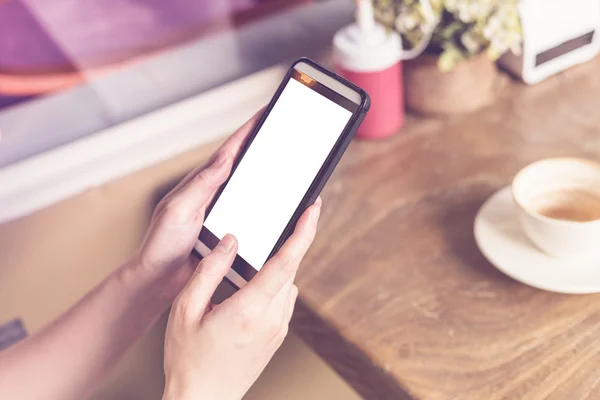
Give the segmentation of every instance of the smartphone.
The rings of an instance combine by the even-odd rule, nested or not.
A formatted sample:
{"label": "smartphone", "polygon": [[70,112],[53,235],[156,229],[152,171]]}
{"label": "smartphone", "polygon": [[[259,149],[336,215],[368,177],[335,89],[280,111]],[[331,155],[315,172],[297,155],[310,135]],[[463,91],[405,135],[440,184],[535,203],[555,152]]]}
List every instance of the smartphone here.
{"label": "smartphone", "polygon": [[309,59],[303,58],[293,63],[235,161],[229,178],[219,189],[207,210],[204,224],[194,249],[202,256],[207,255],[227,233],[234,235],[238,242],[238,253],[226,278],[239,289],[253,278],[269,258],[274,255],[293,231],[297,221],[305,210],[314,203],[369,109],[370,101],[367,93],[355,85],[331,72]]}

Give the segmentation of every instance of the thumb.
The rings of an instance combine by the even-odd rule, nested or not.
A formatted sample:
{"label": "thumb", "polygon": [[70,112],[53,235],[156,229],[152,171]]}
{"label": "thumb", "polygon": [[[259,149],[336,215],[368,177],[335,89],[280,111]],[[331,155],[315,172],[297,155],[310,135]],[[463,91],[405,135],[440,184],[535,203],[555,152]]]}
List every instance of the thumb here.
{"label": "thumb", "polygon": [[197,215],[199,211],[202,211],[201,215],[203,216],[204,210],[214,193],[227,179],[231,170],[232,163],[232,159],[227,151],[220,151],[216,156],[211,165],[185,178],[181,183],[182,187],[175,190],[168,201],[177,211],[177,213],[187,219]]}
{"label": "thumb", "polygon": [[216,246],[198,265],[193,275],[186,286],[179,295],[174,305],[175,308],[183,308],[181,311],[185,318],[195,322],[202,316],[209,305],[213,294],[231,266],[237,253],[237,241],[233,235],[227,234]]}

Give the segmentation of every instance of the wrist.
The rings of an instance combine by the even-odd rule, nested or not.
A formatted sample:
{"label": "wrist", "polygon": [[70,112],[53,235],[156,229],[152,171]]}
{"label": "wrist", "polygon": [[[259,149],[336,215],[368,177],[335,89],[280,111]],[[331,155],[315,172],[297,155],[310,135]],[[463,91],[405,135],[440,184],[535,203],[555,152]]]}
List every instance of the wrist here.
{"label": "wrist", "polygon": [[133,289],[140,289],[145,286],[151,287],[154,280],[146,270],[147,270],[143,265],[141,258],[137,253],[132,256],[121,266],[117,272],[117,274],[121,282],[126,286]]}
{"label": "wrist", "polygon": [[147,269],[143,266],[138,256],[134,255],[116,271],[116,278],[125,292],[129,294],[136,304],[141,308],[158,315],[164,311],[171,303],[173,299],[167,299],[162,292],[162,288],[159,281],[148,273]]}

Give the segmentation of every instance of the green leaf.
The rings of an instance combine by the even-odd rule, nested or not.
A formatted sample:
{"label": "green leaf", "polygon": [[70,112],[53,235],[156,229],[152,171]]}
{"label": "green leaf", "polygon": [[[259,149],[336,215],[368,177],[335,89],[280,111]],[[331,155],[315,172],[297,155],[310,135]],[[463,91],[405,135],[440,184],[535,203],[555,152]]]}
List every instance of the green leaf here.
{"label": "green leaf", "polygon": [[455,36],[455,34],[462,30],[464,30],[466,26],[461,22],[459,21],[454,21],[449,24],[441,29],[440,35],[443,39],[448,40],[449,40]]}
{"label": "green leaf", "polygon": [[465,58],[455,45],[451,43],[446,43],[444,49],[438,60],[438,68],[444,72],[448,72],[452,70],[457,64],[459,62]]}

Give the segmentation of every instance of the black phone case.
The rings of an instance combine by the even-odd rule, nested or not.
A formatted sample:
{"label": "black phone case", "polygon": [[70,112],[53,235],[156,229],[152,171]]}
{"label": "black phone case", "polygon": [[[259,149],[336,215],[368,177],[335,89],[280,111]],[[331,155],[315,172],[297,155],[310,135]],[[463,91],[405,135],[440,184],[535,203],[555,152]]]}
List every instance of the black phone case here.
{"label": "black phone case", "polygon": [[[274,247],[268,258],[270,259],[281,247],[293,231],[297,222],[306,209],[315,202],[341,158],[365,116],[370,106],[370,99],[367,92],[347,80],[328,70],[308,58],[300,58],[294,62],[286,74],[260,119],[241,150],[239,155],[235,161],[230,176],[231,177],[271,111],[288,82],[296,64],[303,62],[308,64],[359,93],[361,97],[361,104],[357,112],[353,115],[328,156],[321,169],[316,176]],[[218,190],[206,213],[207,217],[220,196],[222,191],[229,181],[229,178]]]}

